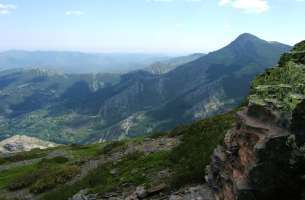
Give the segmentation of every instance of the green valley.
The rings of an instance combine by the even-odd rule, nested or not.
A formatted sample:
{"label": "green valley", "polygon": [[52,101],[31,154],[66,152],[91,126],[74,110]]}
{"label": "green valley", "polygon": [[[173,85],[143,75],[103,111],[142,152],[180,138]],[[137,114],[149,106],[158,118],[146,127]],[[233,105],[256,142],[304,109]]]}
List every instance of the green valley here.
{"label": "green valley", "polygon": [[255,76],[276,63],[282,53],[287,52],[291,47],[283,44],[265,41],[250,34],[243,34],[227,46],[219,50],[206,55],[198,54],[160,62],[158,65],[166,67],[174,67],[166,73],[151,73],[147,69],[130,72],[122,75],[114,74],[67,74],[45,69],[19,70],[12,70],[0,71],[0,138],[4,139],[17,134],[31,136],[58,143],[89,143],[99,141],[106,141],[151,134],[152,132],[169,130],[180,124],[185,124],[233,109],[243,101],[249,91],[251,81]]}

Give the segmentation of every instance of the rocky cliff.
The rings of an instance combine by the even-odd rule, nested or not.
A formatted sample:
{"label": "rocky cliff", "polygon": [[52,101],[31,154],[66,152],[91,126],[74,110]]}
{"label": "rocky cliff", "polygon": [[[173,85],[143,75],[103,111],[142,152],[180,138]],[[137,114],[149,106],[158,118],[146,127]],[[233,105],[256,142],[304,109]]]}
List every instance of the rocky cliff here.
{"label": "rocky cliff", "polygon": [[295,46],[292,51],[283,55],[277,67],[268,70],[253,81],[248,106],[237,113],[237,119],[236,126],[227,133],[223,145],[218,147],[214,153],[210,165],[207,169],[207,181],[213,189],[215,196],[217,200],[284,199],[300,199],[304,198],[304,180],[305,170],[304,166],[305,116],[305,40]]}

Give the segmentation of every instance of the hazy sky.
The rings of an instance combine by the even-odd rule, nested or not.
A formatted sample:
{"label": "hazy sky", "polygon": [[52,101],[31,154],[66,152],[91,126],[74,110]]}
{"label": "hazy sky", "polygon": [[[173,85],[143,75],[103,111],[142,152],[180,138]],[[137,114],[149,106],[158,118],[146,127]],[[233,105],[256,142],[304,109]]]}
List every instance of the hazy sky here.
{"label": "hazy sky", "polygon": [[15,49],[38,50],[70,50],[98,52],[159,52],[178,53],[207,52],[223,46],[243,32],[249,32],[267,40],[274,40],[286,43],[293,44],[305,38],[305,0],[0,0],[0,50]]}

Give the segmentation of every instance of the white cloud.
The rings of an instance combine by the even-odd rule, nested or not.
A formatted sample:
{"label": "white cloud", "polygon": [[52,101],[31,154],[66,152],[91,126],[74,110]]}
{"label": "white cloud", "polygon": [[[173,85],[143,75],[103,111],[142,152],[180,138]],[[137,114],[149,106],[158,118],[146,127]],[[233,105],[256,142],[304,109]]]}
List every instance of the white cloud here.
{"label": "white cloud", "polygon": [[78,10],[72,10],[70,11],[66,11],[65,14],[69,16],[71,15],[80,16],[86,14],[82,11]]}
{"label": "white cloud", "polygon": [[234,8],[239,9],[246,13],[261,13],[265,12],[269,10],[269,5],[267,0],[220,0],[219,3],[220,6],[230,6]]}
{"label": "white cloud", "polygon": [[0,14],[2,14],[2,15],[11,13],[12,11],[16,9],[16,6],[12,4],[0,4]]}

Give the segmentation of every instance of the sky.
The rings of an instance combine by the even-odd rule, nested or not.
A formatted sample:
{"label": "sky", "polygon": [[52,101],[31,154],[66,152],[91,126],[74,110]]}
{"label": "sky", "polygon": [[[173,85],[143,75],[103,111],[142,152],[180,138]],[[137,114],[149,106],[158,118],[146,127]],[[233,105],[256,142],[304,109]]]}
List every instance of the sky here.
{"label": "sky", "polygon": [[240,34],[247,32],[269,41],[277,41],[292,45],[305,39],[305,0],[42,0],[0,0],[0,52],[11,49],[34,50],[68,50],[90,52],[167,53],[182,53],[207,52],[215,50],[227,44]]}

